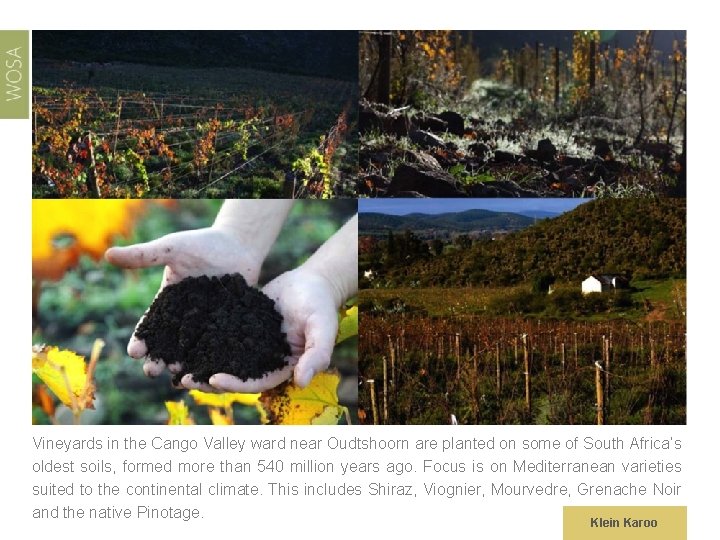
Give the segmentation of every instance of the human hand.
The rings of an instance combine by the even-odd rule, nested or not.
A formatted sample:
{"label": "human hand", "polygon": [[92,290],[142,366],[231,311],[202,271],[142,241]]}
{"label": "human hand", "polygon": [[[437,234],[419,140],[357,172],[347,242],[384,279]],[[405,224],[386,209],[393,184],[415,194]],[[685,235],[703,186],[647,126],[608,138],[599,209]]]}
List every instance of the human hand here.
{"label": "human hand", "polygon": [[[240,273],[250,285],[256,285],[264,255],[245,245],[231,234],[217,227],[210,227],[202,229],[173,233],[147,243],[124,247],[114,247],[107,250],[105,257],[111,263],[124,268],[141,268],[153,266],[165,265],[164,275],[158,293],[166,286],[176,283],[188,277],[195,277],[203,275],[215,276],[233,273]],[[137,338],[134,332],[127,346],[128,355],[137,359],[145,358],[143,369],[146,375],[154,377],[160,374],[166,365],[171,372],[179,372],[180,366],[171,359],[150,358],[146,356],[148,351],[145,342]],[[144,315],[136,327],[142,322]]]}
{"label": "human hand", "polygon": [[[275,307],[283,317],[283,330],[286,334],[292,355],[287,367],[269,375],[262,381],[242,381],[232,375],[220,373],[210,377],[208,386],[218,391],[255,392],[276,386],[288,378],[294,369],[294,382],[301,387],[307,386],[314,375],[328,367],[338,331],[338,309],[343,302],[357,292],[357,221],[356,214],[316,251],[301,267],[283,274],[268,284],[263,290],[275,303]],[[184,378],[182,384],[193,382]]]}
{"label": "human hand", "polygon": [[255,393],[274,387],[288,379],[294,371],[294,382],[301,387],[307,386],[315,374],[326,369],[330,362],[338,330],[337,297],[332,284],[321,275],[301,267],[281,275],[266,285],[263,290],[275,303],[275,307],[283,317],[282,331],[286,333],[287,339],[291,349],[291,356],[288,360],[288,365],[259,379],[243,381],[233,375],[221,373],[211,376],[208,385],[194,382],[190,374],[184,376],[181,382],[182,386],[209,391]]}

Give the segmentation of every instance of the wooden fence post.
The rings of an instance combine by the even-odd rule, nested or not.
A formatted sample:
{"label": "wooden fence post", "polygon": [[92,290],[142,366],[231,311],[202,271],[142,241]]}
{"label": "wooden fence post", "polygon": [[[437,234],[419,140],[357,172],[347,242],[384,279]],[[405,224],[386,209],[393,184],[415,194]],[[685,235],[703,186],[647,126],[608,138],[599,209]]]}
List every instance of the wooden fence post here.
{"label": "wooden fence post", "polygon": [[540,56],[539,52],[540,50],[538,40],[535,43],[535,48],[534,71],[535,71],[534,76],[534,85],[533,94],[538,93],[540,86]]}
{"label": "wooden fence post", "polygon": [[639,356],[639,361],[642,365],[644,354],[644,346],[645,348],[644,341],[644,335],[641,328],[640,332],[639,347],[639,351],[638,358]]}
{"label": "wooden fence post", "polygon": [[603,335],[604,345],[604,361],[603,365],[604,377],[604,405],[607,410],[609,403],[610,374],[610,346],[611,338],[606,338]]}
{"label": "wooden fence post", "polygon": [[655,342],[654,337],[653,339],[652,333],[649,337],[650,359],[650,363],[651,367],[655,367],[657,363],[656,357]]}
{"label": "wooden fence post", "polygon": [[595,367],[596,402],[597,418],[597,425],[604,425],[605,421],[604,410],[605,406],[604,401],[604,396],[602,368],[598,361],[596,362]]}
{"label": "wooden fence post", "polygon": [[384,423],[387,424],[388,422],[388,379],[387,358],[384,354],[383,356],[383,417]]}
{"label": "wooden fence post", "polygon": [[530,371],[531,367],[530,362],[530,358],[528,346],[528,335],[523,333],[522,337],[525,378],[525,395],[526,409],[529,415],[532,404],[531,397],[531,376]]}
{"label": "wooden fence post", "polygon": [[495,356],[496,364],[496,393],[499,399],[501,394],[502,388],[502,375],[500,359],[500,345],[498,342],[496,345],[496,352]]}
{"label": "wooden fence post", "polygon": [[396,387],[396,357],[395,348],[391,346],[390,350],[391,368],[391,384],[394,394]]}
{"label": "wooden fence post", "polygon": [[373,418],[373,424],[378,425],[379,423],[377,405],[376,395],[375,388],[375,379],[368,379],[366,382],[368,383],[369,387],[371,402],[371,406]]}
{"label": "wooden fence post", "polygon": [[578,355],[577,336],[577,332],[575,332],[574,335],[574,358],[575,368],[577,371],[578,365]]}
{"label": "wooden fence post", "polygon": [[554,51],[554,105],[557,110],[559,106],[560,86],[560,59],[559,48],[555,46]]}
{"label": "wooden fence post", "polygon": [[472,387],[472,404],[474,417],[476,424],[478,421],[478,411],[477,388],[477,346],[476,342],[473,346],[473,365],[471,381]]}
{"label": "wooden fence post", "polygon": [[123,108],[122,103],[122,98],[118,92],[117,103],[117,114],[116,127],[114,135],[113,149],[112,152],[115,156],[118,139],[121,119],[122,109]]}
{"label": "wooden fence post", "polygon": [[460,349],[460,333],[455,333],[455,354],[457,365],[456,379],[459,383],[460,377],[461,366]]}
{"label": "wooden fence post", "polygon": [[88,155],[87,164],[86,184],[91,197],[96,198],[100,198],[100,191],[96,175],[96,164],[94,154],[94,144],[92,132],[88,132],[84,139],[83,143],[86,146]]}
{"label": "wooden fence post", "polygon": [[594,90],[596,81],[596,43],[594,39],[590,41],[589,48],[589,87],[590,91]]}

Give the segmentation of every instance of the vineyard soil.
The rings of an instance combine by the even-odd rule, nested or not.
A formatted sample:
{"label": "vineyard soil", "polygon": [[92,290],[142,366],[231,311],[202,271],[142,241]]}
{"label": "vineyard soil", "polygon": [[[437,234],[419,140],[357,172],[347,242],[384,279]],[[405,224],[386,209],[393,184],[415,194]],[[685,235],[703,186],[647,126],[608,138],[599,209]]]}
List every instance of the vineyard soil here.
{"label": "vineyard soil", "polygon": [[218,373],[232,374],[244,381],[258,379],[271,372],[285,367],[291,352],[285,334],[281,332],[282,317],[275,309],[273,301],[258,289],[249,287],[240,273],[218,277],[187,278],[176,284],[165,287],[155,300],[136,332],[137,337],[145,341],[149,357],[180,364],[181,368],[174,376],[173,382],[178,385],[184,375],[191,374],[196,382],[207,383],[211,376]]}

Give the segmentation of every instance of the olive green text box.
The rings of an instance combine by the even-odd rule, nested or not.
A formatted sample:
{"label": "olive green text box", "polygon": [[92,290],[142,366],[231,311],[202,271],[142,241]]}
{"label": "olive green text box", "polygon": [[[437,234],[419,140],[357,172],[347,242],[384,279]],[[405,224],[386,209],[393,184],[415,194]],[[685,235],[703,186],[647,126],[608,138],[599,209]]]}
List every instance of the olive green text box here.
{"label": "olive green text box", "polygon": [[0,119],[29,119],[30,79],[29,67],[30,63],[29,31],[21,30],[0,31]]}

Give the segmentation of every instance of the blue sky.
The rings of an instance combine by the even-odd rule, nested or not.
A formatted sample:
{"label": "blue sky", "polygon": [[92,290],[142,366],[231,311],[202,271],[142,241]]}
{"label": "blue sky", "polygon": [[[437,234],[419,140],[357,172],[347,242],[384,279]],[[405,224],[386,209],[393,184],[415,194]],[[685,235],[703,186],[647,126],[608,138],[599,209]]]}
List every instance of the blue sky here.
{"label": "blue sky", "polygon": [[435,214],[449,212],[459,212],[471,209],[483,209],[501,212],[513,212],[542,211],[560,213],[573,209],[580,204],[592,199],[565,198],[551,199],[547,198],[527,199],[520,198],[504,199],[429,199],[358,199],[359,212],[374,212],[397,215],[402,215],[417,212],[429,214]]}

